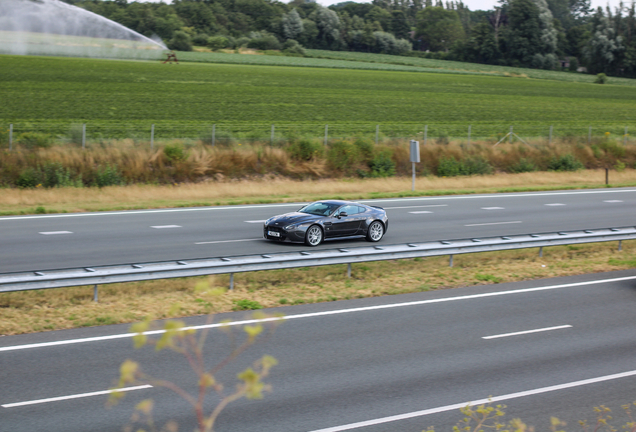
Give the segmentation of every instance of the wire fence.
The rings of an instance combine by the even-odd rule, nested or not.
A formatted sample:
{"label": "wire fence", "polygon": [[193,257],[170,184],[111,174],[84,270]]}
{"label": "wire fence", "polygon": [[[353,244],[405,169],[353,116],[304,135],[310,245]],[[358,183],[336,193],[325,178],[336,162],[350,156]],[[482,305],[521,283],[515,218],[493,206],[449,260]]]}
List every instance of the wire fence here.
{"label": "wire fence", "polygon": [[84,147],[97,143],[102,145],[114,140],[132,140],[135,144],[155,146],[174,140],[197,142],[207,145],[233,145],[243,143],[258,143],[278,145],[301,139],[319,140],[326,144],[339,140],[362,138],[379,144],[392,141],[416,139],[425,144],[430,143],[446,144],[454,140],[467,143],[483,142],[497,144],[504,142],[524,142],[540,140],[549,143],[563,139],[589,144],[598,139],[614,140],[627,144],[631,142],[629,132],[636,129],[636,125],[596,125],[574,124],[563,125],[509,124],[424,124],[337,123],[333,124],[299,123],[288,124],[244,123],[239,124],[223,123],[171,123],[167,122],[147,123],[136,122],[130,123],[92,122],[67,124],[59,122],[17,122],[0,125],[0,148],[11,150],[18,147],[38,147],[54,144],[72,144]]}

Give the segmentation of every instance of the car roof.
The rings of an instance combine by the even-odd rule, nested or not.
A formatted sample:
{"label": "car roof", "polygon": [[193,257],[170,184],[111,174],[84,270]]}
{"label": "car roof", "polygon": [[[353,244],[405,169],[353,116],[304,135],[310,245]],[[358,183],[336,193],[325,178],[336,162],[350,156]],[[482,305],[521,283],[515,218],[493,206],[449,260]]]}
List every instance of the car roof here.
{"label": "car roof", "polygon": [[320,201],[316,201],[318,202],[330,204],[341,205],[353,204],[356,205],[363,205],[356,202],[340,200],[322,200]]}

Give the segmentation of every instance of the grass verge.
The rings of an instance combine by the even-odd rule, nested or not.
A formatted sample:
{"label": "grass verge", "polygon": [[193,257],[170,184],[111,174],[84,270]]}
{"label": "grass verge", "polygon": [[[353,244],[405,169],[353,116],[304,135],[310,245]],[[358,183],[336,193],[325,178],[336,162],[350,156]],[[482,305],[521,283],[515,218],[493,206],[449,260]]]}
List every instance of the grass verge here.
{"label": "grass verge", "polygon": [[[415,191],[411,191],[411,178],[397,177],[374,179],[331,179],[299,181],[271,176],[250,179],[177,184],[173,185],[135,185],[98,188],[0,189],[0,216],[29,214],[82,212],[221,205],[256,204],[287,202],[302,202],[330,198],[349,199],[353,200],[484,193],[523,192],[545,190],[605,188],[605,170],[584,170],[575,172],[540,172],[475,176],[447,177],[428,176],[416,178]],[[636,170],[610,171],[610,187],[636,187]]]}
{"label": "grass verge", "polygon": [[536,248],[523,250],[462,255],[454,257],[454,267],[449,267],[448,257],[419,258],[352,265],[352,278],[347,278],[345,265],[245,273],[235,275],[235,290],[217,294],[229,285],[229,275],[141,282],[99,286],[99,303],[93,302],[93,287],[81,287],[8,293],[0,294],[0,336],[51,330],[135,322],[148,316],[157,319],[272,307],[409,293],[485,284],[502,283],[636,268],[636,241],[624,241],[622,251],[618,251],[616,242],[545,248],[543,257],[539,257]]}

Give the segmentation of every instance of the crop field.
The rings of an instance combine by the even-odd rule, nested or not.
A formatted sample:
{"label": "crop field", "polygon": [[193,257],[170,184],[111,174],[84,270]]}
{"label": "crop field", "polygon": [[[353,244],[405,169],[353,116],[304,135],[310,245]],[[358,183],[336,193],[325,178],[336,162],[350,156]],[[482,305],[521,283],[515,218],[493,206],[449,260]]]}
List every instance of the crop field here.
{"label": "crop field", "polygon": [[[41,131],[56,136],[68,136],[77,125],[87,124],[88,139],[136,137],[149,137],[151,124],[155,124],[155,138],[178,138],[209,139],[214,124],[217,133],[247,139],[269,139],[273,124],[277,138],[324,135],[327,124],[330,138],[374,135],[378,124],[381,137],[421,137],[427,124],[429,137],[465,137],[470,124],[473,137],[497,139],[507,133],[512,124],[519,136],[547,136],[549,127],[553,124],[555,136],[586,136],[591,126],[595,135],[623,136],[625,126],[635,131],[636,86],[581,83],[517,77],[376,70],[341,69],[185,62],[175,65],[158,62],[2,55],[0,59],[0,145],[7,146],[8,126],[13,123],[14,135],[29,131]],[[298,59],[294,57],[234,55],[245,58]]]}

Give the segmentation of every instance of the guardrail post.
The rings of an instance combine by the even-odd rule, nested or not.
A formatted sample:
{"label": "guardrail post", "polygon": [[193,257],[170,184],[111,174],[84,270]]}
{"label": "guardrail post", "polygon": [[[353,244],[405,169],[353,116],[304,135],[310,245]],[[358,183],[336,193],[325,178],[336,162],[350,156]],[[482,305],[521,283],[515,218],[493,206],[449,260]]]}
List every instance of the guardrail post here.
{"label": "guardrail post", "polygon": [[229,289],[231,292],[234,288],[234,273],[230,273],[230,284]]}
{"label": "guardrail post", "polygon": [[618,247],[618,251],[622,251],[622,240],[619,240]]}
{"label": "guardrail post", "polygon": [[98,285],[94,285],[94,302],[97,303],[98,301]]}
{"label": "guardrail post", "polygon": [[347,277],[350,278],[351,276],[351,263],[348,263],[347,266]]}
{"label": "guardrail post", "polygon": [[453,255],[451,255],[453,254],[449,255],[449,267],[453,267]]}
{"label": "guardrail post", "polygon": [[543,257],[543,247],[540,247],[539,250],[539,257]]}

